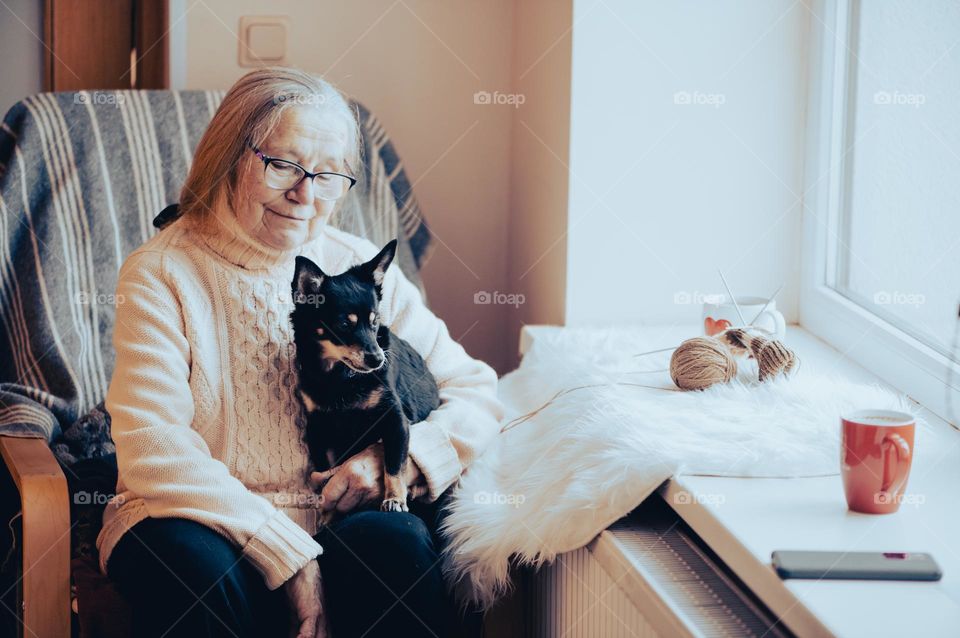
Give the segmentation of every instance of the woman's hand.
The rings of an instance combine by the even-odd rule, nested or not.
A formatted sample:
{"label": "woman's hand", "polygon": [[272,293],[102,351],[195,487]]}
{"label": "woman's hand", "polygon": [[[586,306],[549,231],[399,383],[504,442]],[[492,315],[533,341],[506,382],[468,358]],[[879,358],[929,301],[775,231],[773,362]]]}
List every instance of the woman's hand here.
{"label": "woman's hand", "polygon": [[324,638],[328,637],[327,620],[324,610],[324,595],[318,560],[310,560],[308,564],[283,584],[291,607],[296,614],[296,633],[290,633],[297,638]]}
{"label": "woman's hand", "polygon": [[[341,464],[323,472],[312,472],[310,480],[315,490],[322,488],[322,510],[327,511],[335,510],[344,513],[371,503],[380,503],[384,496],[384,481],[383,446],[379,441],[351,457]],[[427,488],[417,485],[422,475],[413,460],[408,458],[404,475],[405,482],[411,489],[409,498],[415,498],[425,493]]]}

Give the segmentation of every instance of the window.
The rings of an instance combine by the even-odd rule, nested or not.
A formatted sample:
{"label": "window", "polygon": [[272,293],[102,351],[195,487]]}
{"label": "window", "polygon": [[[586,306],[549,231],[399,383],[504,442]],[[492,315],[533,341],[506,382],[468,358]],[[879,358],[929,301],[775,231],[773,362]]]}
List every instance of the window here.
{"label": "window", "polygon": [[826,0],[814,8],[811,37],[809,136],[804,212],[804,282],[801,300],[801,324],[955,424],[957,348],[958,308],[960,301],[960,119],[956,115],[960,97],[960,6],[952,0],[892,1]]}
{"label": "window", "polygon": [[951,51],[960,37],[960,5],[953,0],[926,0],[920,5],[910,2],[864,2],[855,7],[851,75],[848,80],[847,126],[846,191],[841,207],[840,247],[834,286],[842,294],[944,354],[950,355],[960,296],[960,118],[956,117],[960,98],[960,51]]}

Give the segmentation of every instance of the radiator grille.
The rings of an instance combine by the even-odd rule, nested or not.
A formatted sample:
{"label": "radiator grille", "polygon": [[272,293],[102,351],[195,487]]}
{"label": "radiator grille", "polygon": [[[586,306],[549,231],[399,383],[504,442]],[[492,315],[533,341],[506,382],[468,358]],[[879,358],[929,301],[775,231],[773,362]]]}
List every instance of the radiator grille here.
{"label": "radiator grille", "polygon": [[630,599],[592,555],[589,549],[584,548],[561,555],[555,562],[531,575],[528,597],[527,625],[531,630],[528,634],[533,638],[655,638],[657,634],[644,618]]}
{"label": "radiator grille", "polygon": [[564,554],[552,564],[531,575],[529,582],[526,626],[528,635],[537,638],[607,638],[685,635],[715,638],[755,636],[765,638],[793,636],[742,584],[682,521],[664,503],[650,500],[629,516],[616,523],[588,547]]}

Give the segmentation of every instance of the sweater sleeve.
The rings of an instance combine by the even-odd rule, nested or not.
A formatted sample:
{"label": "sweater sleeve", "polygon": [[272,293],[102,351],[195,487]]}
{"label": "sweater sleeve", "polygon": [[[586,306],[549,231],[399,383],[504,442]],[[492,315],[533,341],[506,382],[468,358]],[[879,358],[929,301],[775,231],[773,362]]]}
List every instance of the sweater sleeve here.
{"label": "sweater sleeve", "polygon": [[274,590],[323,551],[316,541],[268,500],[249,491],[221,462],[213,457],[203,438],[192,427],[194,403],[189,384],[191,358],[179,298],[168,282],[162,253],[143,252],[132,255],[125,263],[119,275],[114,339],[116,362],[106,400],[117,455],[119,474],[125,489],[143,500],[149,517],[181,517],[201,523],[233,541],[264,578],[269,589]]}
{"label": "sweater sleeve", "polygon": [[503,407],[497,396],[497,375],[489,365],[469,356],[461,345],[451,338],[445,323],[427,308],[418,290],[395,265],[387,271],[383,285],[384,311],[391,330],[409,343],[424,358],[428,368],[435,377],[439,386],[440,406],[423,421],[412,425],[409,452],[425,478],[428,490],[426,500],[435,501],[486,448],[499,431],[499,423],[503,416]]}

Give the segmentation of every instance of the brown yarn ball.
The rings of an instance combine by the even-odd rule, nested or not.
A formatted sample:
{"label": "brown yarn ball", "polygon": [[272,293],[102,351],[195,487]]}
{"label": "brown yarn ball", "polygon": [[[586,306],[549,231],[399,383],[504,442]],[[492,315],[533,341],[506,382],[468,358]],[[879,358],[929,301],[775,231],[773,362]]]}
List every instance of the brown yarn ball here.
{"label": "brown yarn ball", "polygon": [[736,362],[730,350],[722,343],[715,339],[706,337],[696,337],[684,341],[674,352],[671,357],[670,368],[671,377],[677,386],[684,390],[702,390],[717,383],[729,382],[736,374],[737,370]]}

